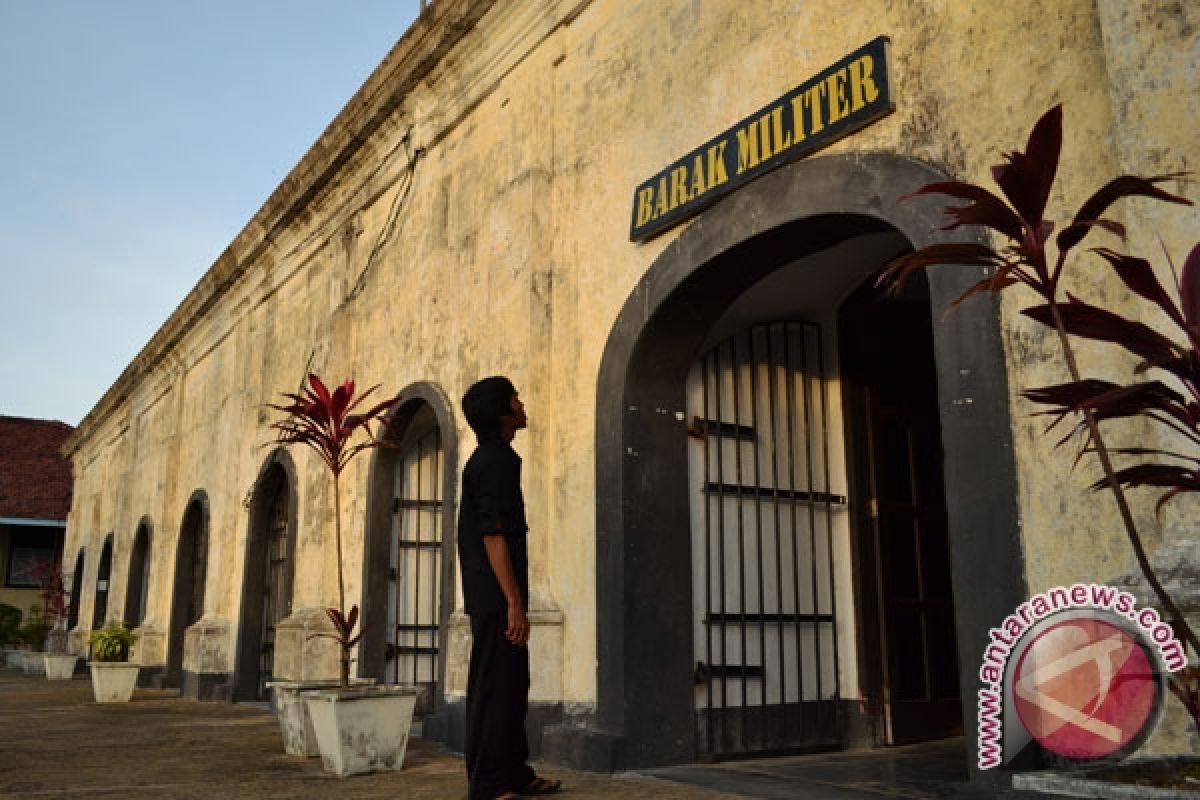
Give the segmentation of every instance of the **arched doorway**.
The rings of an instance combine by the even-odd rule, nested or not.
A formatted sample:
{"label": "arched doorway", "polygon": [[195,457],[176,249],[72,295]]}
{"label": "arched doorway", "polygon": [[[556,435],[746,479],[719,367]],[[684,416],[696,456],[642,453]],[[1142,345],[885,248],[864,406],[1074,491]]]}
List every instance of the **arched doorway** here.
{"label": "arched doorway", "polygon": [[963,730],[941,434],[933,347],[933,316],[926,277],[918,274],[899,294],[890,294],[868,282],[858,288],[839,308],[838,335],[851,479],[852,540],[858,557],[863,694],[879,713],[880,738],[889,745],[961,734]]}
{"label": "arched doorway", "polygon": [[[688,475],[687,377],[724,318],[730,324],[731,301],[788,266],[871,236],[892,236],[915,248],[936,241],[940,210],[934,202],[894,203],[900,194],[945,176],[911,160],[882,153],[820,157],[779,168],[708,210],[656,259],[626,301],[607,340],[597,386],[597,607],[598,695],[592,752],[611,753],[608,769],[691,761],[705,753],[707,734],[697,714],[697,684],[711,679],[696,668],[696,626],[682,624],[677,598],[693,598],[692,525],[692,490]],[[967,663],[983,648],[987,629],[1025,596],[1024,573],[1017,521],[1006,376],[995,303],[985,312],[960,313],[935,326],[932,345],[945,465],[945,493],[955,601],[954,617],[958,662]],[[835,741],[812,742],[813,746],[887,742],[884,731],[869,732],[883,710],[857,715],[870,686],[864,680],[861,618],[877,613],[865,603],[856,578],[839,582],[854,602],[837,607],[838,631],[849,630],[856,642],[837,641],[841,685],[836,696]],[[890,254],[825,266],[825,289],[840,288],[821,302],[825,331],[836,331],[836,309],[848,292],[880,267]],[[930,302],[941,309],[974,279],[962,271],[944,270],[930,275]],[[829,441],[845,447],[844,431],[833,424]],[[737,725],[765,727],[749,712]],[[822,615],[823,611],[800,608],[786,613]],[[861,571],[862,562],[856,552],[850,562]],[[973,404],[954,402],[967,393]]]}
{"label": "arched doorway", "polygon": [[280,449],[273,453],[261,471],[250,502],[250,515],[243,587],[234,700],[263,702],[268,699],[266,685],[273,675],[276,625],[291,613],[294,565],[296,518],[295,468],[287,451]]}
{"label": "arched doorway", "polygon": [[105,538],[98,565],[94,596],[92,628],[97,629],[103,627],[107,618],[109,589],[111,570],[113,543],[113,534],[109,533]]}
{"label": "arched doorway", "polygon": [[361,675],[425,687],[424,713],[443,708],[445,630],[454,597],[453,512],[457,480],[457,459],[453,420],[446,396],[434,385],[420,382],[405,389],[389,422],[386,434],[393,446],[376,450],[370,480],[364,606],[364,638],[360,653]]}
{"label": "arched doorway", "polygon": [[193,494],[185,510],[176,549],[175,568],[175,579],[173,588],[171,618],[168,639],[167,673],[164,682],[165,686],[178,687],[182,685],[185,631],[203,615],[208,553],[209,521],[208,501],[205,493],[200,490]]}
{"label": "arched doorway", "polygon": [[147,610],[148,590],[151,559],[151,525],[149,519],[144,518],[139,524],[134,537],[129,563],[124,619],[132,627],[140,626],[144,621]]}
{"label": "arched doorway", "polygon": [[70,594],[68,601],[68,630],[73,630],[79,625],[80,605],[85,565],[85,549],[80,547],[71,577]]}

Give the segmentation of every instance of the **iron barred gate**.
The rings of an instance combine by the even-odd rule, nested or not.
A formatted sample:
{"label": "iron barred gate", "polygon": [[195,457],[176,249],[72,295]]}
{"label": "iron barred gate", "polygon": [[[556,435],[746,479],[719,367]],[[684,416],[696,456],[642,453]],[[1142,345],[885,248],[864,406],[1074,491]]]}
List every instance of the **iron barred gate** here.
{"label": "iron barred gate", "polygon": [[435,426],[415,439],[402,453],[397,464],[393,521],[390,612],[393,632],[387,650],[387,675],[392,681],[436,689],[440,672],[443,508],[442,487],[443,451],[439,429]]}
{"label": "iron barred gate", "polygon": [[289,487],[285,476],[281,473],[276,481],[269,507],[265,548],[265,573],[263,577],[263,595],[260,650],[256,696],[258,700],[265,701],[270,697],[265,684],[273,677],[276,626],[291,612],[291,574],[288,563]]}
{"label": "iron barred gate", "polygon": [[834,514],[845,506],[845,496],[830,489],[829,407],[821,330],[813,323],[785,322],[753,326],[704,353],[692,369],[688,386],[690,433],[699,443],[689,449],[691,502],[697,743],[701,753],[715,757],[826,747],[839,743],[839,674],[834,575]]}

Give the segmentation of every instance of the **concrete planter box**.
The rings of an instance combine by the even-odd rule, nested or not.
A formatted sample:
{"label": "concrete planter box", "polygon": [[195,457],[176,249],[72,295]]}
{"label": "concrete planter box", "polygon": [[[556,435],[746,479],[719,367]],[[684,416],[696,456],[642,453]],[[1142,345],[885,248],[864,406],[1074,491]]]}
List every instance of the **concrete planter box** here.
{"label": "concrete planter box", "polygon": [[28,675],[45,675],[45,668],[44,653],[27,651],[22,654],[24,673]]}
{"label": "concrete planter box", "polygon": [[128,702],[131,698],[138,678],[139,665],[126,662],[102,662],[90,661],[89,665],[91,673],[94,696],[97,703],[109,703]]}
{"label": "concrete planter box", "polygon": [[[339,680],[292,681],[280,680],[267,682],[266,687],[272,691],[272,709],[279,722],[285,751],[288,755],[315,757],[320,754],[306,702],[301,692],[313,690],[338,688]],[[376,682],[373,678],[351,679],[352,686],[370,686]]]}
{"label": "concrete planter box", "polygon": [[23,659],[21,650],[11,649],[5,649],[0,652],[0,665],[10,669],[23,669]]}
{"label": "concrete planter box", "polygon": [[418,691],[415,687],[393,686],[379,686],[362,688],[311,690],[304,693],[324,767],[339,776],[380,771],[396,771],[402,768]]}
{"label": "concrete planter box", "polygon": [[44,654],[44,670],[48,680],[70,680],[73,676],[79,656],[62,654]]}

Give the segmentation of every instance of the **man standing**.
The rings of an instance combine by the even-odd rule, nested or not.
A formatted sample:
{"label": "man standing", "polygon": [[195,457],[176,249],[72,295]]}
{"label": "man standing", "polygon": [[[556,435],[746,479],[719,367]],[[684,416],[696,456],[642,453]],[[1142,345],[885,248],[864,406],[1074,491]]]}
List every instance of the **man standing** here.
{"label": "man standing", "polygon": [[458,530],[458,550],[466,612],[470,616],[472,635],[466,710],[466,761],[470,800],[507,800],[523,795],[549,794],[561,789],[561,782],[539,778],[527,764],[528,748],[525,726],[530,681],[527,645],[530,627],[526,612],[528,597],[527,529],[521,485],[521,460],[511,446],[516,431],[527,427],[527,417],[515,388],[507,378],[494,376],[470,386],[461,403],[468,423],[477,436],[478,445],[464,467]]}

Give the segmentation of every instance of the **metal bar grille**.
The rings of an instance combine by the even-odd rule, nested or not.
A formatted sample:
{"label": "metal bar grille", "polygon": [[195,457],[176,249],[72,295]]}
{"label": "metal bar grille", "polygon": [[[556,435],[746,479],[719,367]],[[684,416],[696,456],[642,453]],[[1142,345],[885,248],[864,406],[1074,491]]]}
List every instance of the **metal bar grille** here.
{"label": "metal bar grille", "polygon": [[697,740],[710,756],[725,756],[829,746],[838,742],[839,696],[832,516],[845,504],[845,495],[830,489],[829,413],[820,328],[812,323],[787,322],[754,326],[703,353],[688,380],[690,432],[702,442],[690,451],[689,468],[692,486],[693,568],[695,579]]}
{"label": "metal bar grille", "polygon": [[739,497],[751,497],[757,500],[762,498],[792,501],[803,504],[843,504],[847,501],[844,496],[832,494],[822,491],[794,490],[748,485],[735,485],[712,482],[706,482],[703,489],[706,494],[730,494]]}
{"label": "metal bar grille", "polygon": [[807,622],[831,622],[835,619],[833,614],[799,614],[779,612],[758,614],[754,613],[727,614],[713,613],[705,617],[705,622],[711,624],[745,620],[750,623],[769,623],[778,622],[785,623],[802,621]]}
{"label": "metal bar grille", "polygon": [[397,683],[430,686],[437,684],[440,670],[442,529],[442,446],[439,429],[435,426],[417,436],[401,453],[397,464],[392,556],[394,585],[393,624],[388,651],[389,677]]}
{"label": "metal bar grille", "polygon": [[268,524],[263,581],[263,605],[256,699],[263,701],[269,697],[266,684],[273,675],[273,669],[276,627],[290,612],[290,585],[288,569],[288,529],[289,525],[288,486],[286,479],[281,475],[277,480],[271,497],[267,515]]}

